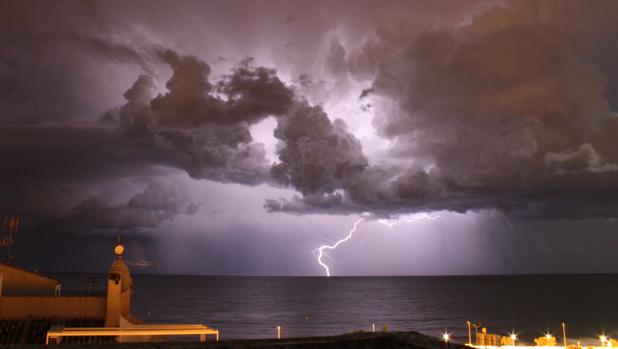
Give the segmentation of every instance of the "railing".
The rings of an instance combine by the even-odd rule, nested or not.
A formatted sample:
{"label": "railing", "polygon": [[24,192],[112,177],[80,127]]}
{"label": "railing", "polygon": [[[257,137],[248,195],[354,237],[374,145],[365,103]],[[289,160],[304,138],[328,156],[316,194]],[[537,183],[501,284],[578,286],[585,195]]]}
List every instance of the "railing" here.
{"label": "railing", "polygon": [[219,339],[219,331],[200,324],[192,324],[188,325],[135,325],[128,327],[96,327],[84,328],[53,326],[47,333],[46,344],[49,344],[51,340],[56,342],[57,344],[61,342],[62,337],[112,336],[163,336],[186,335],[199,335],[202,342],[206,340],[206,335],[215,335],[217,342]]}

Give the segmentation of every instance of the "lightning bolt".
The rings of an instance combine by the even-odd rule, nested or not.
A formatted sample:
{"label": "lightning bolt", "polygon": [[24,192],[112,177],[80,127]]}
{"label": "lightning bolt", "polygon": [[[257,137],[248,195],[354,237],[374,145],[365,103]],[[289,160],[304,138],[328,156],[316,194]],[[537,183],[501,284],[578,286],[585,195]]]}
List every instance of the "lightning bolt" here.
{"label": "lightning bolt", "polygon": [[[333,250],[343,243],[351,239],[356,231],[359,225],[365,218],[361,216],[354,224],[352,228],[345,237],[330,245],[323,245],[314,250],[318,264],[324,269],[327,277],[331,277],[329,266],[321,259],[325,256],[328,256],[324,250]],[[378,219],[377,222],[387,226],[392,233],[393,231],[393,227],[401,222],[412,223],[422,220],[433,220],[441,218],[440,216],[426,213],[419,213],[421,214],[416,214],[406,217],[400,217],[397,219]]]}
{"label": "lightning bolt", "polygon": [[498,210],[495,210],[491,211],[490,216],[492,217],[496,214],[498,214],[503,220],[509,231],[513,237],[517,237],[517,235],[509,217],[503,212]]}
{"label": "lightning bolt", "polygon": [[317,260],[319,264],[323,267],[325,271],[327,276],[330,277],[330,272],[329,268],[322,260],[322,258],[325,254],[324,250],[328,249],[329,250],[333,250],[337,248],[341,244],[349,240],[353,235],[357,228],[359,223],[364,219],[361,217],[355,222],[353,227],[347,235],[343,238],[339,240],[335,243],[331,245],[323,245],[315,250],[317,253]]}
{"label": "lightning bolt", "polygon": [[517,235],[515,232],[514,228],[508,216],[505,214],[501,212],[501,214],[507,226],[508,227],[511,234],[511,235],[516,237]]}
{"label": "lightning bolt", "polygon": [[398,224],[402,222],[408,223],[412,223],[423,220],[433,220],[441,218],[439,215],[424,213],[418,213],[420,214],[415,214],[411,216],[405,217],[400,217],[397,219],[379,219],[378,222],[382,224],[387,226],[393,233],[393,227]]}

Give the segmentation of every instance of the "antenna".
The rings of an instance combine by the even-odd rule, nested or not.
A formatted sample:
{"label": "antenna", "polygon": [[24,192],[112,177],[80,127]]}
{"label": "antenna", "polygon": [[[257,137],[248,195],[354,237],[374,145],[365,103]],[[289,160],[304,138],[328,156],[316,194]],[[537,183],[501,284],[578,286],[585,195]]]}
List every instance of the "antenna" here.
{"label": "antenna", "polygon": [[5,216],[3,222],[3,228],[2,235],[0,238],[0,246],[5,247],[6,249],[6,261],[10,260],[14,258],[11,254],[11,248],[14,244],[13,235],[17,233],[19,229],[20,221],[20,216]]}

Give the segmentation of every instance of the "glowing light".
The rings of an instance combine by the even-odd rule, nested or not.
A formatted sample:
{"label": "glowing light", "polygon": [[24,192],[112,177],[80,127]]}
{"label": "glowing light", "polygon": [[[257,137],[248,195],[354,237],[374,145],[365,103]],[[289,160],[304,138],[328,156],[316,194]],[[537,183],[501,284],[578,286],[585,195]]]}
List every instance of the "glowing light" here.
{"label": "glowing light", "polygon": [[[566,324],[562,322],[564,341],[565,346],[556,346],[556,339],[553,334],[548,332],[543,334],[543,336],[534,339],[535,345],[516,345],[517,335],[513,330],[507,337],[501,337],[500,339],[501,345],[470,344],[466,344],[466,346],[476,349],[516,349],[562,349],[574,347],[575,346],[567,346],[566,337]],[[601,342],[602,346],[585,345],[584,347],[588,349],[605,349],[613,347],[614,343],[612,343],[613,339],[601,333],[598,337]],[[577,348],[583,348],[582,343],[578,341],[576,347]],[[446,336],[444,336],[449,334],[445,332],[442,336],[442,339],[446,341]],[[507,340],[504,339],[508,338],[513,342],[509,345]],[[486,343],[485,339],[480,341]],[[470,324],[476,328],[475,324]],[[485,328],[482,333],[486,333]],[[450,339],[450,334],[448,338]]]}
{"label": "glowing light", "polygon": [[448,342],[450,339],[450,334],[448,332],[444,332],[442,335],[442,338],[445,343],[449,343]]}
{"label": "glowing light", "polygon": [[608,340],[606,336],[603,334],[599,336],[600,342],[601,340],[602,347],[606,347],[605,346]]}
{"label": "glowing light", "polygon": [[[326,254],[325,250],[333,250],[343,243],[351,239],[359,224],[365,219],[362,215],[354,224],[352,228],[345,237],[330,245],[323,245],[314,250],[314,253],[318,253],[316,258],[320,266],[325,270],[326,276],[331,277],[329,266],[322,259]],[[439,219],[441,216],[425,213],[420,213],[409,216],[401,217],[397,219],[378,219],[377,222],[387,226],[392,232],[395,225],[402,222],[409,223],[413,223],[422,220],[432,220]]]}

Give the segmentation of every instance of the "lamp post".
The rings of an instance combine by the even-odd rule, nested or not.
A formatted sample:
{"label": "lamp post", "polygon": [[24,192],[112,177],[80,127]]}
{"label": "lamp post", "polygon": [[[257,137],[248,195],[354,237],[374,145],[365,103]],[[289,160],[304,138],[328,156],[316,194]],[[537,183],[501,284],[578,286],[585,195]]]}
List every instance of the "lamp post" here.
{"label": "lamp post", "polygon": [[516,344],[517,337],[515,333],[513,331],[510,336],[510,338],[512,341],[512,345],[515,346]]}
{"label": "lamp post", "polygon": [[468,335],[468,340],[469,338],[468,345],[471,346],[472,346],[471,339],[471,325],[470,321],[466,321],[467,325]]}
{"label": "lamp post", "polygon": [[564,348],[566,349],[567,347],[566,329],[566,325],[565,322],[562,322],[563,339],[564,344]]}
{"label": "lamp post", "polygon": [[442,335],[442,339],[444,340],[445,344],[448,344],[448,342],[450,339],[450,335],[449,333],[445,331]]}
{"label": "lamp post", "polygon": [[546,343],[546,345],[550,345],[551,342],[554,346],[555,344],[555,338],[551,333],[547,332],[545,335]]}
{"label": "lamp post", "polygon": [[[474,326],[475,332],[475,339],[476,337],[478,341],[478,329],[482,324],[480,323],[478,324],[472,324],[473,328]],[[478,342],[477,343],[478,345]]]}
{"label": "lamp post", "polygon": [[281,327],[282,326],[278,325],[276,327],[277,334],[277,338],[278,340],[281,339]]}

